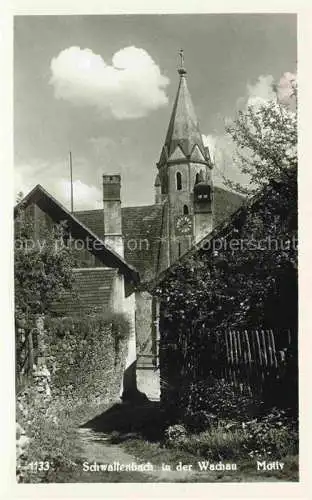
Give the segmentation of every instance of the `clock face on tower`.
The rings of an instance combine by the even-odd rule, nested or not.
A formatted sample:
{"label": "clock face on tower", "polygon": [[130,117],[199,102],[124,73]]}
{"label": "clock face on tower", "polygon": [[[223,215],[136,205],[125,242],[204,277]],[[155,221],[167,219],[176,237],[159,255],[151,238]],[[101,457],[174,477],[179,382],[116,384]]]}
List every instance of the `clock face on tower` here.
{"label": "clock face on tower", "polygon": [[182,235],[188,235],[192,233],[192,220],[190,215],[181,215],[176,218],[175,225],[176,229],[176,233]]}

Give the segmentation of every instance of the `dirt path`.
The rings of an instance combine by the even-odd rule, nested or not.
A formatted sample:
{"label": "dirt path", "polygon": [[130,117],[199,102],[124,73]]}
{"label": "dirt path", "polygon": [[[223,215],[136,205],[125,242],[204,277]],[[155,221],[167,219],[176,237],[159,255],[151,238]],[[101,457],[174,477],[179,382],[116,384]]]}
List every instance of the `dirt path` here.
{"label": "dirt path", "polygon": [[[136,457],[124,451],[121,446],[107,443],[108,437],[105,433],[95,432],[91,429],[85,428],[77,430],[77,437],[85,461],[90,465],[95,463],[100,464],[115,464],[113,463],[126,464],[139,463]],[[140,472],[132,471],[123,471],[117,472],[104,471],[100,472],[82,471],[83,477],[90,476],[89,480],[93,482],[92,477],[98,482],[100,474],[103,482],[127,482],[131,481],[146,482],[169,482],[190,481],[207,480],[208,472],[190,471],[178,471],[174,470],[168,471],[163,471],[160,466],[153,464],[153,470]]]}
{"label": "dirt path", "polygon": [[[99,483],[112,482],[172,482],[222,482],[261,481],[261,478],[255,474],[251,474],[246,477],[245,473],[229,472],[204,471],[194,470],[182,471],[172,470],[168,471],[162,470],[161,466],[153,464],[153,471],[103,471],[95,472],[83,470],[83,465],[79,466],[79,470],[71,482],[95,482]],[[107,443],[109,438],[107,434],[94,431],[88,428],[77,429],[77,439],[81,449],[83,460],[90,465],[96,463],[97,465],[104,464],[140,464],[136,457],[127,452],[119,445]],[[265,481],[275,481],[275,477],[267,477]]]}
{"label": "dirt path", "polygon": [[[195,456],[190,462],[195,464],[188,470],[175,470],[180,460],[179,454],[173,450],[171,459],[168,458],[168,449],[164,453],[164,462],[166,462],[165,455],[171,466],[171,470],[162,470],[160,463],[161,459],[158,452],[157,459],[153,462],[153,451],[150,459],[144,461],[152,464],[152,470],[122,470],[118,470],[115,464],[124,466],[130,464],[142,465],[143,460],[139,457],[140,451],[138,446],[138,454],[134,455],[123,448],[121,444],[113,444],[111,439],[114,432],[126,439],[141,439],[148,442],[152,442],[162,425],[161,409],[157,403],[149,403],[138,406],[122,404],[115,404],[76,430],[76,448],[80,450],[79,455],[75,457],[75,463],[74,471],[68,482],[93,482],[102,483],[111,482],[115,483],[134,482],[218,482],[274,481],[278,479],[269,475],[265,477],[257,474],[253,466],[248,470],[239,463],[237,471],[200,471],[197,467]],[[112,470],[90,470],[90,466],[94,466],[109,465]],[[144,457],[149,455],[145,452]]]}

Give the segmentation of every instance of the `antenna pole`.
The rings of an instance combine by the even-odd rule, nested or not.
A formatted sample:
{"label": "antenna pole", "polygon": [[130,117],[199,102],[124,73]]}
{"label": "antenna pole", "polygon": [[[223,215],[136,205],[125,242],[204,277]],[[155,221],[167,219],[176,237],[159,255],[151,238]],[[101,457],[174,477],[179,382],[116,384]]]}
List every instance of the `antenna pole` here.
{"label": "antenna pole", "polygon": [[72,166],[72,154],[70,150],[69,154],[70,172],[70,179],[71,197],[71,213],[73,213],[73,183]]}

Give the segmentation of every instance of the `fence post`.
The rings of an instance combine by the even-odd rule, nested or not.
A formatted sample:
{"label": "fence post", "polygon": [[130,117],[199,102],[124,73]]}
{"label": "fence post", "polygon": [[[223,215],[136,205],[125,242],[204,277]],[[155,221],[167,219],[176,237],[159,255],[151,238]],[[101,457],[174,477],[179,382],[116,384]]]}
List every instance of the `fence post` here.
{"label": "fence post", "polygon": [[261,331],[261,336],[263,348],[263,352],[265,365],[267,368],[268,364],[267,354],[265,338],[265,333],[262,329]]}
{"label": "fence post", "polygon": [[276,351],[274,335],[273,330],[269,330],[270,338],[271,336],[271,341],[273,352],[273,356],[275,368],[279,367],[278,366],[277,358],[276,355]]}
{"label": "fence post", "polygon": [[259,333],[257,329],[255,332],[257,345],[258,349],[259,363],[262,367],[262,358],[261,347],[259,337]]}

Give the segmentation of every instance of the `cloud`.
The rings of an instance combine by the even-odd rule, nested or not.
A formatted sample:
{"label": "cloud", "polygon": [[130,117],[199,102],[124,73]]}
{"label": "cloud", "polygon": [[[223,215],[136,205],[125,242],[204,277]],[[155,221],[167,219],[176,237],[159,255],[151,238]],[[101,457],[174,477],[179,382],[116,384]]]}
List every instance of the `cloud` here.
{"label": "cloud", "polygon": [[[64,177],[64,162],[47,163],[39,160],[35,160],[31,163],[27,163],[16,165],[14,172],[14,179],[15,195],[22,191],[25,196],[35,185],[40,184],[53,196],[68,209],[70,208],[70,184],[69,177]],[[75,179],[73,183],[74,205],[74,210],[92,209],[97,208],[102,208],[102,190],[91,183],[85,182],[79,179]],[[87,164],[84,168],[87,169]]]}
{"label": "cloud", "polygon": [[269,101],[275,99],[275,94],[273,88],[274,79],[272,75],[265,75],[267,76],[260,75],[257,81],[254,85],[247,83],[247,106],[259,107]]}
{"label": "cloud", "polygon": [[293,102],[295,98],[294,93],[294,85],[296,85],[297,81],[297,75],[289,72],[285,72],[280,79],[277,86],[277,92],[278,98],[280,102],[286,105],[291,105]]}
{"label": "cloud", "polygon": [[[244,111],[250,106],[256,109],[265,104],[273,101],[277,104],[277,98],[280,104],[286,105],[291,112],[295,103],[293,93],[293,84],[296,83],[297,77],[294,73],[285,72],[276,83],[272,75],[260,75],[254,84],[247,83],[246,88],[246,95],[238,99],[236,104],[238,108]],[[214,168],[213,172],[214,176],[214,181],[216,185],[222,185],[224,177],[244,185],[249,185],[250,177],[242,172],[238,162],[235,159],[236,145],[229,135],[225,134],[218,135],[209,135],[203,136],[204,144],[208,146],[213,153]],[[232,118],[226,118],[225,123],[232,123]]]}
{"label": "cloud", "polygon": [[208,146],[211,157],[214,164],[213,169],[213,181],[215,186],[226,187],[223,180],[226,179],[243,184],[243,185],[248,184],[248,176],[240,171],[237,164],[233,160],[234,154],[236,147],[232,139],[226,133],[222,134],[208,135],[202,135],[204,145]]}
{"label": "cloud", "polygon": [[104,116],[108,113],[117,119],[126,119],[139,118],[145,116],[150,112],[168,104],[168,98],[165,92],[165,88],[169,83],[169,79],[161,74],[161,71],[152,58],[144,49],[130,46],[120,50],[113,55],[111,65],[107,64],[100,55],[93,53],[89,48],[70,47],[60,52],[51,62],[50,66],[52,75],[50,81],[54,88],[55,98],[65,100],[76,106],[89,106],[94,107]]}
{"label": "cloud", "polygon": [[214,161],[215,151],[216,149],[217,137],[212,135],[206,135],[202,134],[203,143],[205,147],[209,147],[208,148],[210,155],[211,160]]}
{"label": "cloud", "polygon": [[247,83],[247,106],[258,107],[270,101],[276,101],[276,97],[280,103],[286,105],[291,105],[294,99],[293,90],[293,85],[297,80],[296,74],[285,72],[276,83],[272,75],[263,75],[259,76],[257,82],[254,84]]}
{"label": "cloud", "polygon": [[[102,197],[102,193],[100,189],[92,185],[88,185],[79,180],[75,180],[73,183],[73,188],[74,208],[75,210],[99,208],[103,208]],[[58,183],[59,200],[70,200],[70,182],[66,179],[60,179]]]}

